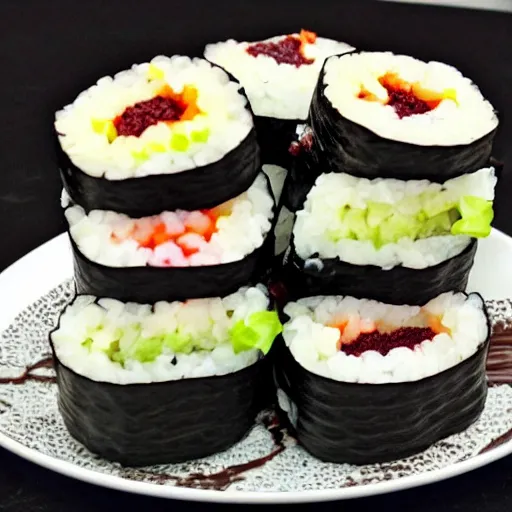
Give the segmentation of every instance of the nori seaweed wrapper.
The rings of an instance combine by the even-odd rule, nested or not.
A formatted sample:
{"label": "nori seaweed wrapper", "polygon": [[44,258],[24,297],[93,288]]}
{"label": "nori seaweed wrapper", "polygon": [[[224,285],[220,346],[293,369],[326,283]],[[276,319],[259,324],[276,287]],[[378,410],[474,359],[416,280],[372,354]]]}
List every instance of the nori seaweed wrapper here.
{"label": "nori seaweed wrapper", "polygon": [[458,365],[436,375],[413,382],[383,384],[361,384],[340,382],[317,375],[303,368],[294,358],[282,339],[279,342],[279,356],[275,374],[277,386],[293,403],[296,436],[300,444],[314,456],[324,461],[362,465],[398,460],[423,451],[436,442],[453,434],[463,431],[476,421],[483,411],[487,394],[485,367],[489,344],[489,336],[475,354]]}
{"label": "nori seaweed wrapper", "polygon": [[[345,118],[332,105],[325,95],[324,72],[327,58],[320,74],[311,104],[309,122],[314,133],[312,150],[324,172],[344,172],[354,176],[371,179],[379,177],[402,179],[426,179],[440,183],[463,174],[470,173],[486,166],[491,155],[493,143],[497,128],[470,144],[451,146],[422,146],[384,138],[368,129]],[[338,58],[349,55],[358,51],[346,53]]]}
{"label": "nori seaweed wrapper", "polygon": [[291,212],[296,212],[302,208],[309,192],[314,185],[315,181],[322,172],[321,168],[316,162],[312,154],[306,151],[301,151],[298,155],[292,158],[290,169],[287,176],[283,190],[283,205],[287,207]]}
{"label": "nori seaweed wrapper", "polygon": [[[73,202],[81,206],[88,212],[92,210],[110,210],[136,218],[158,214],[164,211],[180,209],[187,210],[207,209],[218,205],[239,195],[250,187],[261,169],[261,155],[255,125],[241,143],[216,162],[177,173],[155,175],[117,180],[111,180],[90,176],[73,164],[67,154],[63,151],[57,137],[56,144],[57,162],[64,187]],[[233,75],[221,67],[209,62],[212,67],[218,68],[225,72],[231,82],[240,83]],[[255,121],[251,106],[243,87],[238,92],[247,99],[246,107]]]}
{"label": "nori seaweed wrapper", "polygon": [[260,153],[256,138],[254,127],[242,142],[219,161],[203,166],[181,172],[115,180],[90,176],[74,165],[64,151],[58,146],[58,163],[63,184],[65,189],[73,201],[81,206],[87,211],[96,210],[110,210],[125,214],[131,217],[140,217],[158,214],[163,211],[180,209],[187,210],[207,209],[218,205],[241,194],[250,187],[260,170]]}
{"label": "nori seaweed wrapper", "polygon": [[422,305],[440,294],[450,291],[465,292],[477,248],[477,239],[473,239],[464,251],[450,259],[425,269],[415,269],[399,266],[386,270],[374,265],[356,265],[342,261],[338,258],[323,259],[312,256],[307,260],[303,260],[295,253],[293,242],[286,257],[285,266],[281,273],[281,279],[289,295],[293,299],[314,295],[346,295],[358,298],[368,298],[390,304],[401,305]]}
{"label": "nori seaweed wrapper", "polygon": [[[271,228],[261,246],[241,260],[216,265],[181,267],[160,267],[148,266],[126,267],[110,267],[88,259],[80,250],[73,238],[69,235],[74,261],[74,277],[77,293],[97,296],[108,297],[127,302],[133,301],[147,303],[225,296],[235,292],[241,287],[260,282],[265,282],[274,264],[275,235],[274,230],[277,218],[275,205]],[[265,174],[269,194],[274,199],[267,174]]]}
{"label": "nori seaweed wrapper", "polygon": [[143,466],[186,461],[207,456],[227,449],[243,438],[252,426],[256,415],[259,411],[261,380],[265,358],[244,369],[227,375],[143,384],[129,384],[125,385],[94,381],[78,374],[60,362],[54,351],[54,356],[58,388],[58,405],[65,424],[71,435],[93,453],[126,466]]}
{"label": "nori seaweed wrapper", "polygon": [[292,158],[289,149],[291,143],[295,137],[297,125],[305,121],[289,119],[281,119],[264,116],[258,116],[254,115],[254,122],[261,153],[261,163],[277,165],[289,169]]}

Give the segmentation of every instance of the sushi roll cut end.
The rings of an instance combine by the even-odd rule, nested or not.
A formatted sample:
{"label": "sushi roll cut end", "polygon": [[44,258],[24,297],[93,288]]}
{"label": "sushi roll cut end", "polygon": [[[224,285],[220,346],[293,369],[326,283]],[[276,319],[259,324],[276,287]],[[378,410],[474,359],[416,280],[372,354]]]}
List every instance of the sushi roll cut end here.
{"label": "sushi roll cut end", "polygon": [[372,180],[354,177],[344,173],[329,173],[320,175],[308,195],[302,210],[298,212],[293,232],[296,252],[304,260],[317,256],[321,258],[336,258],[352,264],[377,266],[387,269],[400,265],[415,269],[422,269],[436,265],[459,254],[467,248],[472,238],[485,238],[491,233],[491,223],[494,217],[493,209],[494,191],[497,181],[494,168],[490,167],[446,181],[442,185],[424,180],[411,180],[407,181],[379,178]]}
{"label": "sushi roll cut end", "polygon": [[438,374],[456,365],[473,355],[489,337],[489,327],[482,299],[478,294],[445,293],[422,306],[391,306],[370,300],[358,300],[351,297],[321,297],[302,299],[295,303],[289,303],[283,310],[291,319],[284,327],[283,337],[292,354],[300,364],[309,371],[338,381],[374,384],[415,381]]}
{"label": "sushi roll cut end", "polygon": [[136,267],[140,266],[167,267],[185,267],[223,264],[241,260],[260,247],[271,228],[274,211],[274,202],[265,177],[261,172],[247,191],[236,197],[213,208],[190,211],[180,210],[163,212],[158,215],[136,219],[111,211],[94,210],[88,214],[80,205],[73,205],[65,210],[71,236],[84,256],[97,263],[113,267]]}
{"label": "sushi roll cut end", "polygon": [[450,146],[470,144],[495,130],[498,124],[498,119],[492,106],[482,95],[479,89],[455,68],[439,62],[425,62],[409,56],[393,54],[389,52],[356,52],[330,58],[326,61],[323,78],[324,94],[334,107],[344,118],[367,128],[381,137],[415,145]]}
{"label": "sushi roll cut end", "polygon": [[178,56],[169,57],[157,56],[149,62],[136,65],[111,77],[103,77],[93,86],[80,94],[74,102],[56,113],[55,127],[61,147],[75,166],[91,177],[113,180],[164,174],[174,174],[215,163],[240,145],[248,136],[253,127],[252,115],[239,84],[230,80],[225,72],[204,60]]}
{"label": "sushi roll cut end", "polygon": [[240,42],[232,40],[208,45],[205,49],[205,58],[232,73],[242,84],[247,94],[255,115],[279,119],[303,120],[307,118],[310,102],[319,73],[325,59],[329,56],[351,51],[352,47],[344,43],[319,37],[312,32],[303,29],[300,33],[276,36],[265,40],[253,42]]}
{"label": "sushi roll cut end", "polygon": [[127,303],[108,298],[97,299],[92,296],[79,296],[62,314],[58,328],[50,336],[58,361],[91,380],[121,384],[168,381],[185,378],[204,377],[235,372],[252,364],[269,351],[274,338],[280,331],[280,324],[275,312],[269,310],[270,302],[266,288],[258,286],[244,288],[224,298],[196,299],[183,302],[157,302],[153,307],[145,304]]}

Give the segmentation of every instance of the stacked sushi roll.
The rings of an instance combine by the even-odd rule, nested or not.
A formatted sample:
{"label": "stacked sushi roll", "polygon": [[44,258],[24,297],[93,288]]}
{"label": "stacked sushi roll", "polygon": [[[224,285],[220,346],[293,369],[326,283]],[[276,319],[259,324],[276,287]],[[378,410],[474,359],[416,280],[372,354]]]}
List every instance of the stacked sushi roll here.
{"label": "stacked sushi roll", "polygon": [[273,36],[267,39],[253,42],[229,40],[207,45],[203,53],[207,60],[220,66],[238,79],[244,88],[254,113],[255,126],[261,149],[261,157],[271,180],[277,184],[275,194],[277,202],[276,242],[275,251],[278,266],[290,239],[293,216],[284,202],[285,196],[281,194],[288,170],[291,166],[293,159],[290,153],[290,146],[297,137],[297,127],[306,121],[311,101],[320,72],[326,58],[353,50],[352,46],[342,42],[317,36],[316,33],[304,29],[297,33]]}
{"label": "stacked sushi roll", "polygon": [[489,337],[487,313],[481,296],[464,294],[479,239],[490,235],[497,176],[490,160],[498,119],[494,110],[475,85],[452,66],[385,52],[353,52],[326,58],[311,103],[308,122],[303,128],[295,164],[283,191],[297,215],[282,277],[289,298],[283,313],[285,322],[277,376],[281,406],[296,427],[298,439],[309,451],[325,461],[361,463],[381,462],[414,454],[447,435],[463,430],[480,416],[486,397],[485,366]]}
{"label": "stacked sushi roll", "polygon": [[[65,309],[49,338],[56,363],[60,410],[70,434],[94,453],[129,466],[185,461],[227,449],[245,435],[276,383],[278,405],[288,416],[302,445],[321,460],[359,464],[386,461],[414,454],[442,438],[465,429],[480,416],[486,399],[485,363],[491,329],[481,296],[465,293],[479,238],[490,235],[497,175],[490,159],[499,118],[477,87],[453,67],[384,52],[363,52],[306,31],[251,43],[231,40],[206,46],[203,59],[162,56],[101,80],[56,114],[59,166],[63,185],[62,204],[74,259],[76,297]],[[264,283],[277,272],[282,282],[270,293]]]}
{"label": "stacked sushi roll", "polygon": [[268,371],[267,355],[282,327],[266,287],[259,283],[274,249],[272,236],[276,206],[270,181],[263,171],[251,107],[241,85],[221,68],[203,59],[161,56],[110,77],[104,77],[56,115],[60,171],[64,187],[62,202],[73,253],[77,296],[63,312],[50,340],[56,362],[60,409],[70,434],[93,452],[126,465],[143,465],[188,460],[224,450],[243,437],[255,420]]}

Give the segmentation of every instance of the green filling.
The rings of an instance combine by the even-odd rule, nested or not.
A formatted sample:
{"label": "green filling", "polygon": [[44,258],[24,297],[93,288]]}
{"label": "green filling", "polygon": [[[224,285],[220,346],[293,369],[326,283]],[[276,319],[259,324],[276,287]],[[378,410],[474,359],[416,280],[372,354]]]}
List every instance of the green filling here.
{"label": "green filling", "polygon": [[235,354],[236,353],[256,348],[265,354],[269,351],[276,336],[282,332],[282,326],[275,311],[263,311],[254,313],[246,320],[240,320],[231,328],[231,340]]}
{"label": "green filling", "polygon": [[117,137],[117,131],[114,123],[110,120],[92,119],[91,122],[93,130],[98,134],[106,136],[109,143],[112,143]]}
{"label": "green filling", "polygon": [[191,136],[192,141],[198,143],[203,143],[207,142],[208,139],[210,134],[210,129],[206,128],[200,131],[192,131]]}
{"label": "green filling", "polygon": [[325,232],[328,239],[334,242],[344,239],[351,239],[363,241],[371,240],[376,248],[389,243],[395,243],[403,237],[414,240],[443,235],[463,235],[480,238],[488,236],[491,231],[491,224],[494,215],[492,202],[475,196],[464,196],[458,202],[453,200],[446,191],[435,193],[425,193],[415,197],[406,198],[394,205],[368,201],[366,209],[352,208],[345,206],[340,208],[338,218]]}
{"label": "green filling", "polygon": [[[149,337],[142,336],[140,323],[116,329],[110,332],[102,324],[93,329],[88,329],[87,336],[81,345],[90,351],[102,351],[113,361],[123,365],[130,359],[145,363],[152,362],[167,349],[176,354],[189,354],[194,351],[212,351],[219,342],[214,338],[212,332],[205,332],[195,337],[185,332],[178,327],[175,331]],[[276,336],[282,332],[282,326],[275,311],[262,311],[251,314],[247,319],[237,321],[229,331],[229,339],[236,354],[247,350],[258,349],[264,354],[269,351]]]}
{"label": "green filling", "polygon": [[174,133],[172,136],[170,144],[171,149],[172,149],[179,152],[186,152],[190,144],[190,141],[185,134]]}

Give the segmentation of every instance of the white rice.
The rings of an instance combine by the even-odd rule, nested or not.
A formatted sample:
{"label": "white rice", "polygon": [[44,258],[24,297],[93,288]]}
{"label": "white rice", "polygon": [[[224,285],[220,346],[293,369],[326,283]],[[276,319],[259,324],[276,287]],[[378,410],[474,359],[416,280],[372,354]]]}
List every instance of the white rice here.
{"label": "white rice", "polygon": [[[456,365],[472,356],[489,335],[483,301],[478,294],[446,293],[434,299],[422,308],[407,306],[393,306],[365,299],[359,300],[349,297],[334,296],[303,299],[288,304],[284,311],[291,319],[283,326],[283,337],[293,356],[298,363],[312,373],[338,381],[377,384],[414,381],[437,374]],[[326,325],[347,318],[354,318],[363,322],[374,322],[385,321],[390,328],[413,326],[421,327],[423,313],[436,316],[449,331],[438,334],[431,340],[426,340],[411,349],[406,347],[394,348],[385,355],[373,350],[364,351],[360,356],[348,355],[337,347],[340,336],[340,330]]]}
{"label": "white rice", "polygon": [[[65,213],[69,226],[70,235],[80,250],[89,260],[112,267],[133,267],[137,266],[178,267],[212,265],[233,262],[244,258],[262,245],[271,227],[274,203],[269,193],[265,176],[260,174],[248,190],[236,198],[224,204],[230,207],[216,220],[216,230],[209,240],[200,234],[192,233],[185,233],[187,227],[201,221],[205,216],[201,211],[190,212],[179,210],[139,219],[132,219],[126,215],[110,211],[93,210],[88,215],[81,206],[75,205],[66,209]],[[134,228],[151,234],[155,226],[164,223],[166,232],[176,234],[176,238],[156,246],[154,249],[142,246],[133,236]],[[189,247],[195,247],[198,251],[190,255],[184,254],[182,247],[182,241]]]}
{"label": "white rice", "polygon": [[[328,39],[318,37],[314,43],[304,45],[304,54],[306,58],[314,59],[313,64],[297,66],[290,64],[280,64],[273,58],[266,55],[251,56],[246,50],[253,42],[240,42],[233,40],[207,45],[204,54],[205,58],[219,65],[235,76],[242,84],[247,94],[255,115],[271,117],[281,119],[292,119],[303,120],[307,118],[311,100],[323,63],[328,56],[345,53],[354,49],[348,44]],[[287,36],[280,35],[258,42],[277,42]],[[298,38],[299,34],[291,34]]]}
{"label": "white rice", "polygon": [[[252,349],[235,354],[230,339],[229,330],[237,321],[246,319],[253,313],[267,310],[269,301],[266,289],[260,285],[256,287],[244,288],[226,298],[197,299],[184,302],[158,302],[153,306],[122,302],[112,299],[101,299],[96,302],[96,297],[79,295],[61,316],[59,327],[51,336],[58,359],[77,373],[92,380],[122,384],[158,382],[188,378],[222,375],[238,371],[255,363],[260,357],[260,350]],[[173,353],[165,344],[160,355],[152,362],[141,362],[134,358],[128,358],[123,367],[120,363],[112,361],[104,351],[119,335],[118,330],[127,328],[140,323],[140,336],[145,338],[178,332],[192,336],[202,347],[190,353]],[[137,339],[124,334],[119,341],[122,350],[129,351]],[[94,339],[90,350],[81,344],[88,338]]]}
{"label": "white rice", "polygon": [[[405,55],[395,55],[389,52],[363,52],[340,57],[332,57],[326,62],[324,78],[325,95],[342,116],[365,127],[384,138],[425,146],[433,145],[448,146],[470,143],[484,136],[498,126],[498,119],[491,104],[482,95],[478,88],[455,68],[439,62],[424,62]],[[447,89],[455,90],[456,102],[451,99],[445,99],[434,109],[426,113],[409,116],[400,119],[392,106],[386,105],[388,94],[385,88],[377,80],[388,72],[397,73],[401,78],[409,83],[419,82],[422,87],[431,91],[442,92]],[[376,96],[380,101],[369,101],[357,97],[363,88]]]}
{"label": "white rice", "polygon": [[[56,113],[55,127],[62,147],[74,164],[89,175],[114,180],[158,174],[177,173],[215,162],[239,145],[253,127],[252,117],[247,107],[247,100],[240,92],[241,85],[231,81],[226,73],[203,59],[192,59],[181,56],[166,57],[158,56],[149,62],[135,65],[130,69],[98,80],[97,84],[81,93],[73,103]],[[149,127],[139,136],[119,136],[110,142],[105,134],[95,132],[92,121],[112,121],[128,107],[140,102],[154,98],[166,84],[175,92],[182,92],[185,86],[194,86],[198,91],[197,105],[202,112],[190,120],[171,123],[160,122]],[[185,151],[171,149],[171,140],[177,135],[186,137],[190,145]],[[196,142],[192,141],[192,132],[209,132],[208,140]],[[137,155],[146,154],[142,161]],[[157,79],[152,76],[156,69]]]}
{"label": "white rice", "polygon": [[442,235],[419,239],[401,238],[395,243],[388,243],[377,249],[372,240],[361,240],[345,238],[335,240],[329,234],[344,227],[344,222],[339,213],[344,206],[366,210],[369,202],[374,202],[395,205],[396,212],[414,216],[422,207],[420,200],[414,198],[424,193],[437,195],[436,199],[449,203],[457,201],[464,196],[475,196],[490,201],[494,200],[494,191],[497,180],[493,168],[486,168],[473,173],[449,180],[443,184],[432,183],[426,180],[414,180],[406,181],[379,178],[372,180],[356,178],[344,173],[330,173],[320,175],[308,195],[303,209],[298,211],[293,233],[296,252],[304,261],[318,253],[320,258],[338,258],[345,262],[362,265],[375,265],[387,269],[400,265],[410,268],[421,269],[436,265],[461,253],[470,243],[470,237],[462,235]]}

